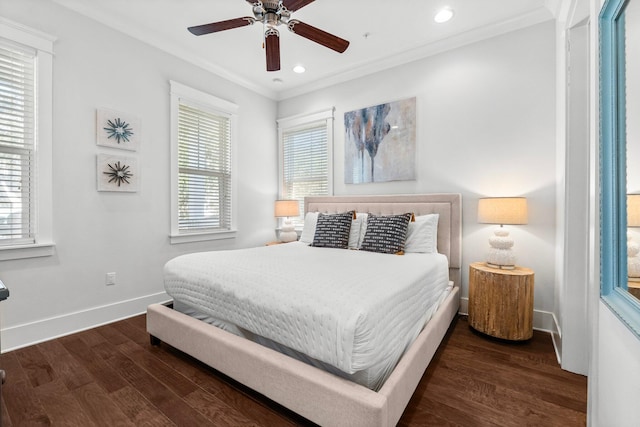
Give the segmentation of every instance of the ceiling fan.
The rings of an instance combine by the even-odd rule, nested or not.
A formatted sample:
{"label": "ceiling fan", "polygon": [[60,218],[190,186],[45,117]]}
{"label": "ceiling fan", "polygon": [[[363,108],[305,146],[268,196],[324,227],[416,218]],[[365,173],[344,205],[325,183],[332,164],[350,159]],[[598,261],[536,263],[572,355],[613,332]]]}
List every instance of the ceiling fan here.
{"label": "ceiling fan", "polygon": [[349,45],[348,41],[295,19],[290,19],[292,13],[313,2],[315,0],[266,0],[262,1],[245,0],[252,5],[254,17],[244,17],[195,26],[187,28],[191,33],[198,36],[250,25],[256,22],[261,22],[266,30],[264,34],[266,55],[266,65],[267,71],[275,71],[280,70],[280,54],[279,33],[276,27],[280,25],[286,25],[289,30],[294,33],[343,54]]}

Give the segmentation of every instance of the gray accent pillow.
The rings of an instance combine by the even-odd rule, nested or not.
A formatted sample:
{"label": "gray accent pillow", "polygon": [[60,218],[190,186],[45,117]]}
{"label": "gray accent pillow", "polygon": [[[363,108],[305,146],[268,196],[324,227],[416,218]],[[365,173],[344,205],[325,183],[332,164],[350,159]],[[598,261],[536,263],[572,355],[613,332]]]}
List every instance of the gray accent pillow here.
{"label": "gray accent pillow", "polygon": [[311,246],[318,247],[341,248],[347,250],[352,221],[354,217],[354,211],[349,212],[334,214],[318,214],[318,218],[316,224],[316,228],[313,241]]}
{"label": "gray accent pillow", "polygon": [[367,218],[367,229],[361,246],[361,250],[389,254],[403,254],[407,233],[408,225],[413,216],[412,212],[399,215],[377,216],[370,213]]}

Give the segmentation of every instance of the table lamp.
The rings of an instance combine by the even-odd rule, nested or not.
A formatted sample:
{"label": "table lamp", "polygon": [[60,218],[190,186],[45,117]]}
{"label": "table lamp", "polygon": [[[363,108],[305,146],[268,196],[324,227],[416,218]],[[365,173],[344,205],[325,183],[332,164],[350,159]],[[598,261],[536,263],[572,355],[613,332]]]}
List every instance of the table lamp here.
{"label": "table lamp", "polygon": [[299,202],[296,200],[275,200],[274,216],[278,218],[285,218],[279,234],[279,240],[282,242],[291,242],[297,240],[298,237],[293,225],[290,220],[290,217],[295,217],[299,216]]}
{"label": "table lamp", "polygon": [[514,243],[513,239],[509,236],[509,231],[503,228],[503,225],[516,225],[527,224],[527,200],[523,197],[498,197],[494,198],[483,198],[479,199],[478,208],[478,223],[497,224],[501,226],[494,231],[494,235],[489,238],[490,249],[487,256],[487,265],[494,268],[507,269],[515,269],[515,256],[512,249]]}
{"label": "table lamp", "polygon": [[[640,258],[638,255],[640,252],[640,244],[632,240],[632,237],[628,229],[627,234],[627,245],[628,267],[628,281],[640,282]],[[627,228],[633,228],[640,227],[640,194],[627,194]]]}

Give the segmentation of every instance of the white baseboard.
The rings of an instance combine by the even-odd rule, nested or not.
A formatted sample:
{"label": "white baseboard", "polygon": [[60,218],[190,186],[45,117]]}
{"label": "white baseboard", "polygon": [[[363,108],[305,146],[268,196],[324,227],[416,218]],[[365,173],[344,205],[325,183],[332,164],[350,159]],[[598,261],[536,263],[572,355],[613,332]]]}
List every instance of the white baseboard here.
{"label": "white baseboard", "polygon": [[468,315],[468,298],[464,298],[464,297],[460,299],[460,303],[459,314]]}
{"label": "white baseboard", "polygon": [[[557,322],[553,313],[545,311],[539,310],[534,309],[533,328],[536,330],[547,332],[551,334],[558,334],[559,329]],[[468,315],[468,297],[463,297],[460,301],[460,305],[459,314]]]}
{"label": "white baseboard", "polygon": [[2,352],[14,350],[67,335],[110,323],[146,312],[147,306],[154,303],[163,303],[172,299],[164,292],[153,294],[79,311],[2,329]]}
{"label": "white baseboard", "polygon": [[557,359],[558,363],[562,366],[562,351],[561,353],[562,345],[562,332],[555,314],[552,313],[555,327],[551,334],[553,344]]}

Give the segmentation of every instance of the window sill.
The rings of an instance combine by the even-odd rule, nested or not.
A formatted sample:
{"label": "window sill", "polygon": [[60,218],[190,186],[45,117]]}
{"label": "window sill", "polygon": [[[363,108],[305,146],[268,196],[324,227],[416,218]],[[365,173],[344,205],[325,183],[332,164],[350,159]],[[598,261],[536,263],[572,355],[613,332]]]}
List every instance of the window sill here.
{"label": "window sill", "polygon": [[170,244],[177,244],[197,242],[214,240],[235,239],[237,230],[230,230],[228,231],[223,231],[203,233],[182,234],[176,235],[170,235]]}
{"label": "window sill", "polygon": [[0,247],[0,261],[23,259],[31,258],[52,256],[54,253],[55,243],[41,243],[39,244],[15,245],[14,246]]}

